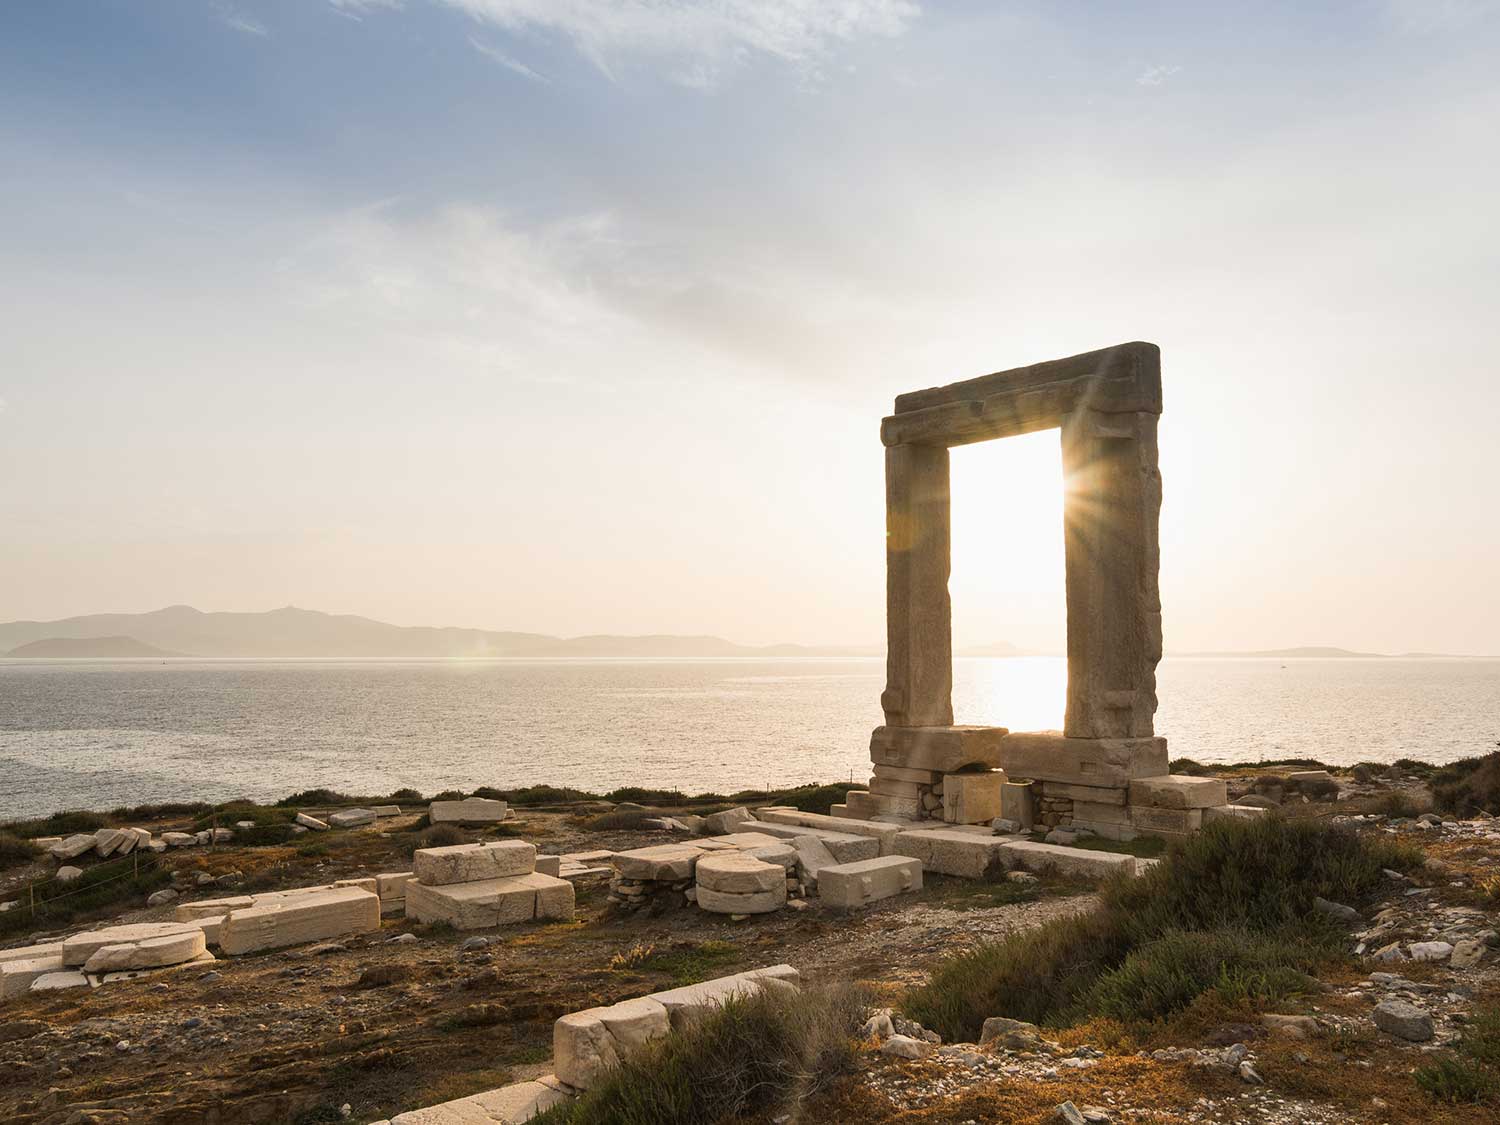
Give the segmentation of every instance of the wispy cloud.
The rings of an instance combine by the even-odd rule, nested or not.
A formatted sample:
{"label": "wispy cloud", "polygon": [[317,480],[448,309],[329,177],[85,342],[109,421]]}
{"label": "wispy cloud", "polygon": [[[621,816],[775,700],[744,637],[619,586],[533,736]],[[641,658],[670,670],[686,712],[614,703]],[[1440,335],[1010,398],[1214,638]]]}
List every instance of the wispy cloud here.
{"label": "wispy cloud", "polygon": [[1174,75],[1180,72],[1181,67],[1174,65],[1152,65],[1146,67],[1135,80],[1137,85],[1148,87],[1154,87],[1163,85]]}
{"label": "wispy cloud", "polygon": [[268,29],[255,19],[240,11],[224,0],[213,5],[221,20],[225,25],[238,32],[259,37],[265,37],[269,35]]}
{"label": "wispy cloud", "polygon": [[501,51],[471,36],[468,40],[474,49],[497,64],[529,79],[543,83],[551,83],[549,78]]}
{"label": "wispy cloud", "polygon": [[759,54],[811,69],[839,45],[870,37],[895,37],[903,34],[921,12],[914,0],[665,0],[439,0],[479,20],[512,31],[534,31],[561,35],[605,74],[612,77],[620,61],[635,60],[664,65],[671,80],[693,87],[712,87],[724,73]]}
{"label": "wispy cloud", "polygon": [[364,15],[378,9],[399,10],[403,8],[403,0],[327,0],[337,13],[357,21],[361,20]]}
{"label": "wispy cloud", "polygon": [[1390,21],[1403,31],[1427,33],[1439,33],[1466,29],[1490,17],[1500,17],[1500,0],[1385,0],[1386,13]]}

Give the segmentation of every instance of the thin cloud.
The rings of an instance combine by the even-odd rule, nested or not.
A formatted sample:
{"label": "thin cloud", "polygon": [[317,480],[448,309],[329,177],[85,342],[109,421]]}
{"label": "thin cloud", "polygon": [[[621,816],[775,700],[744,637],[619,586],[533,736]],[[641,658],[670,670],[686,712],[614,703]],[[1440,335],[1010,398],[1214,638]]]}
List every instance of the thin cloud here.
{"label": "thin cloud", "polygon": [[871,37],[893,38],[902,35],[921,12],[914,0],[845,0],[837,5],[817,0],[439,0],[477,19],[510,31],[551,33],[565,37],[605,75],[614,78],[616,63],[630,59],[659,65],[673,82],[702,89],[715,85],[722,74],[759,54],[811,70],[838,46]]}
{"label": "thin cloud", "polygon": [[1386,11],[1388,20],[1402,31],[1428,34],[1450,32],[1465,29],[1492,17],[1500,16],[1500,0],[1386,0]]}
{"label": "thin cloud", "polygon": [[403,8],[403,0],[328,0],[329,5],[339,14],[356,21],[361,21],[363,16],[378,9],[399,10]]}
{"label": "thin cloud", "polygon": [[267,37],[269,33],[268,29],[258,21],[234,8],[230,4],[221,2],[214,6],[221,20],[225,25],[238,32],[259,37]]}
{"label": "thin cloud", "polygon": [[1145,87],[1155,87],[1164,85],[1174,75],[1180,72],[1181,67],[1174,65],[1153,65],[1145,68],[1136,79],[1136,84]]}
{"label": "thin cloud", "polygon": [[497,64],[533,81],[550,84],[551,79],[501,51],[470,36],[469,43],[478,52]]}

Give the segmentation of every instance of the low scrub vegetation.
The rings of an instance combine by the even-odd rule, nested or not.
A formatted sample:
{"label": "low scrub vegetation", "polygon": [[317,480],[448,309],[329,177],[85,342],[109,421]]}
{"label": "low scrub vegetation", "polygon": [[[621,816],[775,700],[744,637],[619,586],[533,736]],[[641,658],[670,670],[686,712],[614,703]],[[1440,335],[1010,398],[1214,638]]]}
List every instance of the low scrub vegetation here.
{"label": "low scrub vegetation", "polygon": [[122,902],[143,900],[146,895],[170,883],[168,871],[154,856],[142,858],[133,855],[120,860],[92,866],[73,882],[62,882],[54,878],[35,884],[19,899],[17,907],[0,914],[0,938],[41,928],[55,928],[117,910]]}
{"label": "low scrub vegetation", "polygon": [[0,832],[0,872],[32,862],[42,855],[41,850],[29,841],[7,832]]}
{"label": "low scrub vegetation", "polygon": [[1460,1038],[1453,1048],[1436,1053],[1432,1062],[1417,1069],[1414,1078],[1418,1086],[1435,1100],[1452,1104],[1500,1104],[1500,1008],[1489,1006],[1478,1010],[1465,1025]]}
{"label": "low scrub vegetation", "polygon": [[1205,992],[1218,991],[1230,1002],[1280,999],[1306,985],[1306,972],[1344,955],[1341,930],[1311,906],[1316,896],[1353,904],[1367,899],[1382,886],[1382,868],[1413,869],[1422,861],[1417,849],[1316,822],[1269,818],[1259,821],[1219,821],[1171,851],[1163,861],[1143,876],[1106,883],[1097,909],[974,948],[939,966],[929,984],[908,996],[906,1013],[952,1040],[975,1040],[985,1017],[999,1015],[1059,1027],[1103,1014],[1124,1022],[1158,1019],[1182,1010]]}
{"label": "low scrub vegetation", "polygon": [[834,1079],[854,1067],[857,1034],[866,1014],[863,995],[847,985],[824,990],[796,991],[786,988],[772,988],[732,1000],[688,1029],[660,1038],[574,1102],[556,1107],[532,1120],[538,1125],[697,1125],[748,1117],[772,1117],[825,1090]]}
{"label": "low scrub vegetation", "polygon": [[1500,809],[1500,750],[1485,756],[1465,759],[1440,767],[1431,774],[1429,782],[1437,809],[1462,817],[1470,816],[1480,812],[1492,814]]}

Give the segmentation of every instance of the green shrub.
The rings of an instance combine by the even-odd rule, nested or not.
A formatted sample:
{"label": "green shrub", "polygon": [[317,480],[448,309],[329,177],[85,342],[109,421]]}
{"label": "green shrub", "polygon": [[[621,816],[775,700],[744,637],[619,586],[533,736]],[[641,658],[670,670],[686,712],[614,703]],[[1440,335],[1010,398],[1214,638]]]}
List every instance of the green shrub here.
{"label": "green shrub", "polygon": [[452,846],[472,842],[469,834],[455,824],[438,824],[425,829],[420,836],[417,848],[432,848]]}
{"label": "green shrub", "polygon": [[324,788],[318,788],[301,791],[288,796],[276,802],[277,807],[284,808],[323,807],[347,804],[351,800],[347,795]]}
{"label": "green shrub", "polygon": [[221,828],[228,828],[236,833],[236,842],[241,842],[243,834],[250,831],[236,828],[237,821],[251,821],[259,828],[281,825],[288,826],[294,821],[295,813],[293,809],[274,806],[264,806],[246,801],[236,801],[215,806],[213,810],[199,817],[192,823],[191,832],[203,831],[216,825]]}
{"label": "green shrub", "polygon": [[1245,1001],[1277,1001],[1308,990],[1314,983],[1304,970],[1315,967],[1319,959],[1316,951],[1300,943],[1258,936],[1243,930],[1226,929],[1214,931],[1170,932],[1131,951],[1120,966],[1103,974],[1083,999],[1083,1010],[1125,1023],[1163,1019],[1186,1008],[1203,993],[1214,990],[1230,1003]]}
{"label": "green shrub", "polygon": [[81,810],[58,812],[44,818],[10,823],[3,827],[13,835],[28,839],[45,836],[64,836],[81,833],[91,833],[107,825],[107,819],[99,814]]}
{"label": "green shrub", "polygon": [[1500,751],[1482,757],[1466,759],[1443,766],[1432,773],[1429,782],[1437,809],[1462,817],[1470,816],[1477,812],[1492,813],[1500,809]]}
{"label": "green shrub", "polygon": [[594,817],[588,821],[587,827],[594,830],[631,830],[640,829],[642,820],[659,815],[649,811],[611,811]]}
{"label": "green shrub", "polygon": [[648,806],[669,805],[680,805],[689,803],[690,799],[679,790],[663,790],[629,786],[616,789],[604,795],[604,799],[615,803],[630,802]]}
{"label": "green shrub", "polygon": [[804,812],[827,814],[832,805],[844,803],[848,792],[852,789],[864,789],[863,785],[846,783],[815,786],[811,785],[780,791],[767,796],[776,804],[790,806]]}
{"label": "green shrub", "polygon": [[1210,776],[1214,773],[1213,768],[1189,758],[1180,758],[1171,761],[1169,767],[1170,773],[1174,775],[1203,776]]}
{"label": "green shrub", "polygon": [[390,794],[384,799],[384,803],[414,803],[424,801],[423,795],[417,790],[410,788],[401,788]]}
{"label": "green shrub", "polygon": [[[0,913],[0,937],[41,928],[58,928],[76,920],[84,920],[101,912],[116,910],[122,901],[142,901],[146,895],[170,882],[169,872],[154,855],[147,857],[131,856],[87,868],[81,876],[70,882],[61,882],[54,877],[34,885],[31,894],[19,897],[17,901],[28,905]],[[33,894],[37,906],[34,912],[28,907]]]}
{"label": "green shrub", "polygon": [[42,851],[29,841],[7,832],[0,831],[0,870],[6,870],[32,862],[42,855]]}
{"label": "green shrub", "polygon": [[731,1000],[689,1028],[658,1039],[572,1103],[561,1105],[532,1120],[538,1125],[698,1125],[756,1116],[768,1117],[791,1108],[827,1088],[833,1079],[853,1068],[856,1055],[855,1035],[865,1016],[864,996],[850,986],[838,986],[822,992],[772,988]]}
{"label": "green shrub", "polygon": [[1452,1048],[1436,1054],[1432,1061],[1413,1072],[1417,1086],[1436,1100],[1454,1104],[1500,1103],[1500,1008],[1490,1006],[1478,1009],[1464,1026],[1459,1039]]}
{"label": "green shrub", "polygon": [[1393,819],[1414,818],[1422,811],[1410,795],[1404,791],[1394,790],[1381,795],[1374,805],[1376,811]]}
{"label": "green shrub", "polygon": [[[1223,987],[1247,998],[1284,992],[1300,983],[1295,974],[1343,954],[1344,936],[1335,923],[1311,908],[1314,896],[1350,903],[1365,900],[1383,887],[1382,868],[1412,870],[1421,864],[1421,851],[1381,837],[1366,837],[1319,822],[1272,818],[1215,822],[1171,850],[1154,868],[1137,878],[1117,878],[1102,885],[1100,905],[1092,911],[976,947],[938,966],[928,984],[908,995],[906,1013],[952,1040],[975,1040],[985,1017],[1003,1015],[1039,1024],[1064,1025],[1099,1012],[1100,1005],[1117,1005],[1116,1019],[1151,1019],[1151,1012],[1179,1007],[1210,987]],[[1204,949],[1232,955],[1224,978],[1208,972]],[[1131,997],[1142,1002],[1140,1013],[1124,1010]]]}

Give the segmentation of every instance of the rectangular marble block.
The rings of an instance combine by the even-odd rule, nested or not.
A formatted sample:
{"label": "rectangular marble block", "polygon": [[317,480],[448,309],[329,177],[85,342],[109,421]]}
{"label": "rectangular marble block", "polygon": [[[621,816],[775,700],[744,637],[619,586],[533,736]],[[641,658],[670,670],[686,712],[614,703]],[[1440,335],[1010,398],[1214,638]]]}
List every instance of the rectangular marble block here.
{"label": "rectangular marble block", "polygon": [[943,818],[947,823],[962,824],[986,824],[1001,815],[1001,790],[1007,776],[1002,771],[950,773],[944,776],[942,797]]}
{"label": "rectangular marble block", "polygon": [[853,908],[899,894],[920,890],[922,885],[922,862],[916,858],[893,855],[853,863],[824,867],[818,875],[818,896],[826,903],[834,907]]}
{"label": "rectangular marble block", "polygon": [[1104,877],[1120,872],[1130,875],[1135,875],[1135,857],[1131,856],[1028,841],[1016,841],[1004,844],[1004,855],[1010,866],[1036,872],[1055,870],[1063,874],[1075,874],[1093,877]]}
{"label": "rectangular marble block", "polygon": [[957,828],[937,828],[900,832],[895,841],[894,853],[920,860],[924,870],[960,877],[979,878],[998,874],[1008,868],[1003,857],[1004,838],[991,835],[983,835]]}
{"label": "rectangular marble block", "polygon": [[936,771],[875,764],[872,770],[874,777],[885,780],[913,783],[920,785],[929,786],[940,784],[944,775]]}
{"label": "rectangular marble block", "polygon": [[1034,783],[1026,782],[1016,782],[1008,779],[1001,787],[1001,817],[1012,821],[1023,831],[1030,831],[1034,823],[1035,811]]}
{"label": "rectangular marble block", "polygon": [[769,823],[777,823],[830,830],[838,833],[864,836],[877,839],[880,855],[892,854],[895,839],[900,830],[898,826],[857,819],[839,818],[804,812],[793,808],[769,807],[755,810],[756,819]]}
{"label": "rectangular marble block", "polygon": [[574,888],[570,881],[534,872],[530,874],[428,888],[419,882],[407,883],[405,916],[424,923],[445,922],[457,929],[482,929],[537,920],[571,920],[574,909]]}
{"label": "rectangular marble block", "polygon": [[967,767],[1000,767],[1001,743],[1007,732],[1005,728],[972,726],[942,726],[908,727],[883,726],[875,729],[871,736],[870,757],[875,765],[947,773],[956,772]]}
{"label": "rectangular marble block", "polygon": [[1090,826],[1099,824],[1128,825],[1132,823],[1129,809],[1122,805],[1106,804],[1076,800],[1073,804],[1072,818],[1075,826],[1082,824]]}
{"label": "rectangular marble block", "polygon": [[846,792],[844,804],[840,807],[843,811],[839,812],[831,809],[832,815],[857,819],[865,819],[878,814],[879,810],[871,794],[864,790],[850,790]]}
{"label": "rectangular marble block", "polygon": [[479,844],[467,844],[416,850],[413,856],[413,869],[416,880],[427,886],[437,886],[508,877],[530,873],[534,869],[536,852],[534,845],[521,840],[506,840]]}
{"label": "rectangular marble block", "polygon": [[553,1107],[571,1100],[571,1096],[554,1076],[547,1076],[542,1079],[518,1083],[443,1103],[401,1113],[381,1125],[510,1125],[527,1121]]}
{"label": "rectangular marble block", "polygon": [[1056,731],[1007,734],[1000,745],[999,762],[1009,776],[1096,787],[1123,787],[1133,780],[1168,775],[1168,755],[1166,738],[1114,739],[1087,739],[1069,738]]}
{"label": "rectangular marble block", "polygon": [[1131,805],[1131,825],[1141,832],[1171,835],[1185,835],[1200,830],[1203,818],[1203,809],[1170,809]]}
{"label": "rectangular marble block", "polygon": [[1048,781],[1040,783],[1042,795],[1049,798],[1089,802],[1095,804],[1108,804],[1122,806],[1127,803],[1128,789],[1124,786],[1099,786],[1072,784]]}
{"label": "rectangular marble block", "polygon": [[796,987],[801,979],[798,971],[790,965],[779,964],[767,968],[759,969],[652,994],[648,998],[659,1002],[667,1009],[673,1029],[679,1031],[691,1025],[704,1015],[721,1006],[732,997],[750,994],[764,987],[780,985]]}
{"label": "rectangular marble block", "polygon": [[429,807],[429,816],[431,823],[487,824],[501,822],[509,816],[508,803],[498,800],[472,797],[460,800],[432,801]]}
{"label": "rectangular marble block", "polygon": [[756,831],[793,843],[799,838],[811,836],[821,841],[828,849],[837,863],[846,863],[875,857],[880,854],[879,842],[872,837],[799,825],[759,822]]}
{"label": "rectangular marble block", "polygon": [[310,893],[258,898],[253,906],[232,910],[218,928],[218,945],[224,953],[233,955],[375,931],[380,929],[380,900],[377,895],[358,888],[338,888]]}
{"label": "rectangular marble block", "polygon": [[1223,779],[1171,775],[1164,777],[1147,779],[1130,782],[1130,804],[1166,809],[1199,809],[1221,806],[1227,803],[1227,786]]}

